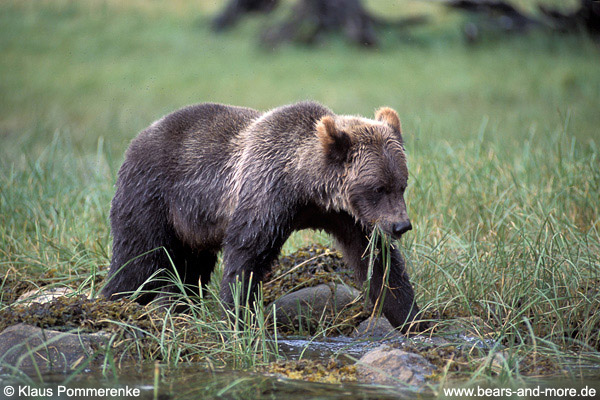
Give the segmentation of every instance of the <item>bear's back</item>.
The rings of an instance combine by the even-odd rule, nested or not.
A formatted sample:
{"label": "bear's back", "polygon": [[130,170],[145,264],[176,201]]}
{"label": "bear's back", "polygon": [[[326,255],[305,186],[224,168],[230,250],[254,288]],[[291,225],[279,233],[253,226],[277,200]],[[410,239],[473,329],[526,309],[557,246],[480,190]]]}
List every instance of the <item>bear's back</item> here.
{"label": "bear's back", "polygon": [[144,130],[131,142],[126,157],[129,164],[135,164],[139,168],[161,165],[164,171],[171,169],[178,170],[181,162],[188,165],[195,163],[207,158],[212,158],[213,162],[217,160],[226,161],[233,151],[235,140],[244,129],[263,114],[250,108],[230,106],[214,103],[202,103],[185,107],[171,113],[154,122]]}
{"label": "bear's back", "polygon": [[213,138],[218,137],[222,140],[229,140],[238,133],[247,127],[253,121],[263,115],[259,112],[249,108],[232,106],[215,103],[202,103],[185,107],[165,116],[151,125],[148,129],[156,132],[171,140],[174,140],[191,135],[209,135]]}

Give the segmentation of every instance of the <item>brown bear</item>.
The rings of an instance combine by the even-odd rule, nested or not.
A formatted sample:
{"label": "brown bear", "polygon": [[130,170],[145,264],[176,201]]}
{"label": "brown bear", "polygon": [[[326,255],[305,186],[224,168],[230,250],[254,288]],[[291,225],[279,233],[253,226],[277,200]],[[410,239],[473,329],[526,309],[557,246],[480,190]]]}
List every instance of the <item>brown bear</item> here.
{"label": "brown bear", "polygon": [[[116,298],[132,292],[142,286],[150,293],[168,295],[173,289],[164,280],[148,278],[162,276],[174,266],[183,283],[198,290],[199,281],[205,285],[213,271],[219,251],[223,251],[224,276],[221,285],[221,296],[226,305],[233,304],[232,286],[238,279],[253,291],[269,270],[285,241],[293,231],[308,228],[324,230],[334,236],[346,261],[354,270],[359,283],[367,278],[369,262],[365,254],[371,232],[376,225],[395,239],[412,228],[403,196],[407,186],[408,174],[399,118],[395,111],[386,107],[379,109],[373,119],[351,116],[339,116],[316,102],[302,102],[277,108],[263,114],[252,109],[209,103],[190,106],[170,114],[155,122],[132,141],[119,173],[110,215],[113,237],[113,256],[103,296]],[[402,256],[392,248],[390,269],[386,284],[381,256],[375,260],[370,285],[370,298],[374,302],[379,298],[382,288],[386,288],[382,311],[392,324],[405,330],[417,315],[418,310]],[[153,296],[147,293],[138,300],[147,303]]]}

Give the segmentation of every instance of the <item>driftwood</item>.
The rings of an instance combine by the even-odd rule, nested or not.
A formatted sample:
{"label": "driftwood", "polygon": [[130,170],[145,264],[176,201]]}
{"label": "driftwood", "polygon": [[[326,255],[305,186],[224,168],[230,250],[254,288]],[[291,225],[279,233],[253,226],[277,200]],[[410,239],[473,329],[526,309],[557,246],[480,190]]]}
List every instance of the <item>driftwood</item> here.
{"label": "driftwood", "polygon": [[555,29],[561,32],[570,33],[584,31],[598,39],[600,35],[600,1],[586,0],[580,0],[580,8],[570,13],[563,13],[558,10],[538,4],[538,8],[553,27]]}
{"label": "driftwood", "polygon": [[278,0],[230,0],[223,10],[213,21],[213,30],[220,31],[234,26],[244,14],[255,12],[268,12],[274,9],[278,5]]}
{"label": "driftwood", "polygon": [[[283,21],[264,30],[261,36],[261,41],[264,46],[271,48],[275,47],[284,42],[297,42],[305,44],[311,44],[317,42],[328,33],[341,32],[349,41],[364,46],[375,46],[377,42],[375,28],[380,26],[388,28],[400,29],[426,22],[426,17],[418,16],[393,21],[389,21],[372,15],[362,6],[362,0],[298,0],[293,6],[290,15]],[[213,21],[213,28],[218,31],[231,27],[244,15],[251,12],[269,12],[277,6],[278,0],[231,0],[222,12]]]}
{"label": "driftwood", "polygon": [[[394,27],[404,27],[422,23],[427,20],[420,16],[397,21],[387,21],[372,15],[362,6],[362,0],[297,0],[288,18],[282,22],[264,30],[261,36],[262,43],[267,47],[275,47],[284,42],[298,42],[306,44],[315,43],[328,33],[340,32],[351,42],[365,46],[374,46],[378,43],[375,28],[379,26]],[[507,33],[524,33],[535,27],[542,27],[562,33],[579,32],[586,32],[596,39],[600,39],[600,1],[592,0],[580,0],[579,9],[569,13],[538,4],[539,15],[529,15],[519,10],[507,0],[437,0],[450,7],[481,16],[483,20],[478,23],[474,21],[468,22],[464,28],[466,39],[472,42],[478,40],[483,30]],[[218,31],[234,26],[244,14],[255,12],[269,12],[278,5],[279,0],[229,0],[223,11],[213,21],[213,28]]]}
{"label": "driftwood", "polygon": [[477,39],[482,28],[488,30],[503,31],[507,33],[522,33],[528,31],[531,27],[543,26],[559,32],[578,32],[585,31],[596,37],[600,36],[600,2],[592,0],[580,0],[580,9],[570,13],[565,13],[553,8],[538,4],[538,8],[541,13],[540,17],[524,14],[508,2],[501,0],[443,0],[444,4],[452,8],[460,9],[470,13],[482,15],[486,17],[485,25],[479,26],[470,21],[465,27],[465,35],[470,42]]}
{"label": "driftwood", "polygon": [[538,20],[530,16],[525,15],[510,4],[504,1],[494,0],[448,0],[443,2],[449,7],[463,10],[470,13],[482,15],[487,18],[484,23],[479,25],[472,22],[465,23],[464,31],[466,39],[470,42],[476,41],[479,37],[482,30],[486,30],[501,31],[507,33],[522,33],[527,31],[531,28],[540,24]]}
{"label": "driftwood", "polygon": [[284,22],[279,25],[266,30],[261,37],[264,45],[272,47],[284,42],[299,42],[307,44],[314,43],[326,32],[341,31],[352,42],[366,46],[374,46],[377,42],[374,26],[375,20],[364,8],[359,0],[299,0],[292,10],[292,15]]}

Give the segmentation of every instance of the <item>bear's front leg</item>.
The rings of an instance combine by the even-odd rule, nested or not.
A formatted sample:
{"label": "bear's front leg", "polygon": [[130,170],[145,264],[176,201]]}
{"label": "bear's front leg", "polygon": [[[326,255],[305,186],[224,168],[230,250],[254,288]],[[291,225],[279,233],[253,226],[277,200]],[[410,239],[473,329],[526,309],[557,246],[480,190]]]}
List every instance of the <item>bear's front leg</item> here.
{"label": "bear's front leg", "polygon": [[[390,265],[386,267],[382,259],[382,251],[380,243],[377,250],[378,255],[373,261],[369,287],[369,297],[372,303],[381,309],[384,315],[394,327],[400,328],[403,333],[410,331],[419,331],[427,328],[426,324],[412,324],[418,317],[419,309],[415,301],[413,288],[405,268],[405,264],[401,255],[394,245],[390,246]],[[332,233],[336,239],[346,261],[355,271],[357,281],[361,283],[368,279],[369,259],[365,252],[369,245],[369,239],[370,233],[363,228],[349,216],[340,213],[333,223],[325,223],[322,227]]]}
{"label": "bear's front leg", "polygon": [[[289,235],[288,229],[266,222],[260,223],[252,222],[236,224],[240,229],[230,231],[227,235],[223,249],[223,258],[224,272],[220,290],[220,296],[226,308],[232,309],[237,304],[245,305],[247,300],[251,306],[256,300],[256,295],[259,284],[270,270],[273,262],[277,257],[285,240]],[[278,222],[281,223],[281,217]]]}
{"label": "bear's front leg", "polygon": [[380,250],[378,255],[374,262],[370,284],[369,296],[371,301],[377,308],[381,306],[383,313],[392,325],[396,327],[401,327],[401,332],[406,333],[409,331],[420,331],[426,328],[425,324],[418,323],[413,325],[413,322],[418,319],[419,309],[415,300],[413,288],[408,275],[405,269],[405,263],[400,253],[392,244],[389,249],[391,254],[389,266],[382,259]]}

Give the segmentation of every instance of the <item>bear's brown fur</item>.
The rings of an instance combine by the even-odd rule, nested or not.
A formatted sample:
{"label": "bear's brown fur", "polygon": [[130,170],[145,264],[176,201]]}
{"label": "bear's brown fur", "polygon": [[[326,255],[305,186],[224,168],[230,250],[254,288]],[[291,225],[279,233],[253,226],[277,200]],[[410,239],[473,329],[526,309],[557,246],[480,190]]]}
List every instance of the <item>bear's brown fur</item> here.
{"label": "bear's brown fur", "polygon": [[[370,234],[375,225],[396,238],[411,228],[403,196],[407,184],[408,174],[398,114],[390,108],[380,108],[374,120],[352,116],[338,116],[322,105],[312,102],[302,102],[274,109],[263,114],[251,109],[215,104],[202,104],[183,108],[154,123],[132,141],[120,170],[110,215],[114,240],[109,279],[103,290],[105,296],[118,297],[134,291],[154,275],[169,270],[172,262],[183,282],[197,289],[199,281],[205,284],[213,271],[219,250],[223,252],[224,275],[221,285],[221,297],[228,305],[233,303],[231,286],[237,279],[247,284],[252,275],[252,291],[270,268],[285,241],[293,231],[308,228],[325,230],[334,236],[348,264],[354,268],[358,281],[367,279],[368,261],[364,256]],[[418,310],[401,254],[393,248],[386,294],[383,298],[383,313],[395,327],[401,327],[415,318]],[[376,259],[370,285],[370,297],[375,302],[384,286],[382,259]],[[174,289],[151,279],[143,288],[167,294]],[[139,300],[146,303],[153,296],[147,295]]]}

